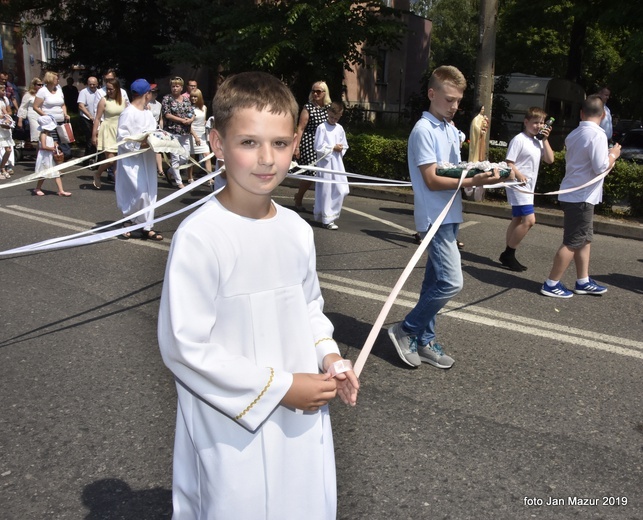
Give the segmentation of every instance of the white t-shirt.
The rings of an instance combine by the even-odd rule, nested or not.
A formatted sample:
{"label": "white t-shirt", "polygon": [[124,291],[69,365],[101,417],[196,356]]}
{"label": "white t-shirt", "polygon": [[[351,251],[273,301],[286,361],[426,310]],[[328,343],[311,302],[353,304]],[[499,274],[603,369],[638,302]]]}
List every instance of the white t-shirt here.
{"label": "white t-shirt", "polygon": [[[95,103],[96,98],[98,90],[97,88],[93,93],[88,87],[79,92],[78,103],[79,104],[83,103],[94,119],[96,113],[96,109],[97,103]],[[88,119],[86,115],[80,110],[81,117]]]}
{"label": "white t-shirt", "polygon": [[[513,162],[518,170],[529,180],[525,186],[519,188],[528,191],[534,192],[543,151],[543,142],[522,132],[512,139],[509,144],[506,158],[507,162]],[[533,205],[534,201],[534,195],[523,193],[509,188],[506,190],[508,202],[513,206]]]}
{"label": "white t-shirt", "polygon": [[44,99],[40,109],[46,114],[53,116],[57,122],[64,122],[64,115],[63,106],[65,105],[61,86],[57,86],[53,93],[45,86],[42,86],[36,94],[36,98]]}
{"label": "white t-shirt", "polygon": [[611,112],[608,106],[604,104],[605,117],[601,120],[600,127],[604,130],[608,140],[612,139],[613,131],[613,126]]}
{"label": "white t-shirt", "polygon": [[[609,167],[609,152],[608,143],[605,133],[596,123],[589,121],[581,121],[578,127],[568,135],[565,141],[566,153],[566,173],[560,186],[561,190],[577,187],[583,185],[602,173]],[[558,200],[566,202],[587,202],[595,205],[602,202],[603,182],[602,180],[583,189],[559,195]]]}

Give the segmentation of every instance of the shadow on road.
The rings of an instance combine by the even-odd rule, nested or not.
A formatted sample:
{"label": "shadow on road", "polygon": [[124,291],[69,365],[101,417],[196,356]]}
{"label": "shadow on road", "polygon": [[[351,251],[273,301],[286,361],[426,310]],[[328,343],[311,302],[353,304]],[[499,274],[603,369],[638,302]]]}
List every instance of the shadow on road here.
{"label": "shadow on road", "polygon": [[90,511],[84,520],[157,520],[170,519],[172,515],[172,499],[170,490],[159,488],[135,491],[123,480],[111,478],[112,479],[102,479],[85,486],[82,493],[82,502]]}

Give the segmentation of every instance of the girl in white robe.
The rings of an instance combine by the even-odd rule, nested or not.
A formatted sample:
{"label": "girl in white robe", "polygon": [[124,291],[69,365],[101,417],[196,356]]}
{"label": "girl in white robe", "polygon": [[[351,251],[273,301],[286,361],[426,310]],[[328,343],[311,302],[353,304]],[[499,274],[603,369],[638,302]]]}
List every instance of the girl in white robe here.
{"label": "girl in white robe", "polygon": [[[314,147],[318,157],[323,158],[318,161],[317,166],[338,171],[345,171],[342,157],[348,148],[346,137],[343,127],[337,123],[343,112],[343,107],[341,103],[333,102],[329,108],[327,121],[317,127],[314,143]],[[315,188],[314,219],[321,222],[328,229],[334,230],[339,229],[335,221],[339,218],[344,198],[350,192],[346,176],[327,172],[320,172],[316,175],[321,179],[326,179],[336,181],[333,183],[317,182]]]}

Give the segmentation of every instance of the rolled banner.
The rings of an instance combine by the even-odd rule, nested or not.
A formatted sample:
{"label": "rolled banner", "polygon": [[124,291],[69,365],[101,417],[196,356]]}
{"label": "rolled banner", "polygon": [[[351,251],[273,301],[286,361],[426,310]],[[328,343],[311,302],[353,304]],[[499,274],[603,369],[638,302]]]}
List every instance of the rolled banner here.
{"label": "rolled banner", "polygon": [[456,165],[455,164],[440,162],[437,166],[437,175],[452,178],[460,178],[464,170],[468,170],[466,177],[468,178],[480,173],[488,172],[496,168],[499,170],[499,174],[501,178],[508,178],[511,173],[511,169],[506,162],[494,163],[484,161],[482,162],[469,163],[463,162]]}

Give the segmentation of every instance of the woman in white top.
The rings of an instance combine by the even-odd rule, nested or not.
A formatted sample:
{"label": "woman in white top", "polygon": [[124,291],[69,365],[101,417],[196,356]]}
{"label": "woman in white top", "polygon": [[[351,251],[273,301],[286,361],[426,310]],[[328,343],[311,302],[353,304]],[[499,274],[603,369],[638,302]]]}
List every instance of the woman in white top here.
{"label": "woman in white top", "polygon": [[24,94],[18,112],[18,119],[17,124],[18,128],[23,128],[23,122],[27,120],[30,133],[30,142],[39,142],[38,119],[38,115],[33,108],[35,98],[37,91],[44,85],[41,79],[36,77],[31,80],[29,89]]}
{"label": "woman in white top", "polygon": [[[207,107],[204,103],[202,92],[197,88],[190,93],[190,98],[194,111],[194,120],[191,126],[192,141],[191,146],[191,154],[198,160],[198,155],[208,156],[211,152],[206,131]],[[205,168],[208,172],[212,171],[211,158],[205,159]],[[188,169],[188,183],[193,182],[193,165]]]}
{"label": "woman in white top", "polygon": [[[47,71],[44,76],[43,80],[44,86],[37,91],[33,105],[33,110],[40,116],[51,115],[58,125],[71,121],[65,105],[62,89],[58,84],[59,80],[57,72]],[[71,151],[68,144],[61,144],[57,131],[52,131],[51,136],[64,154],[66,158],[70,157]]]}

